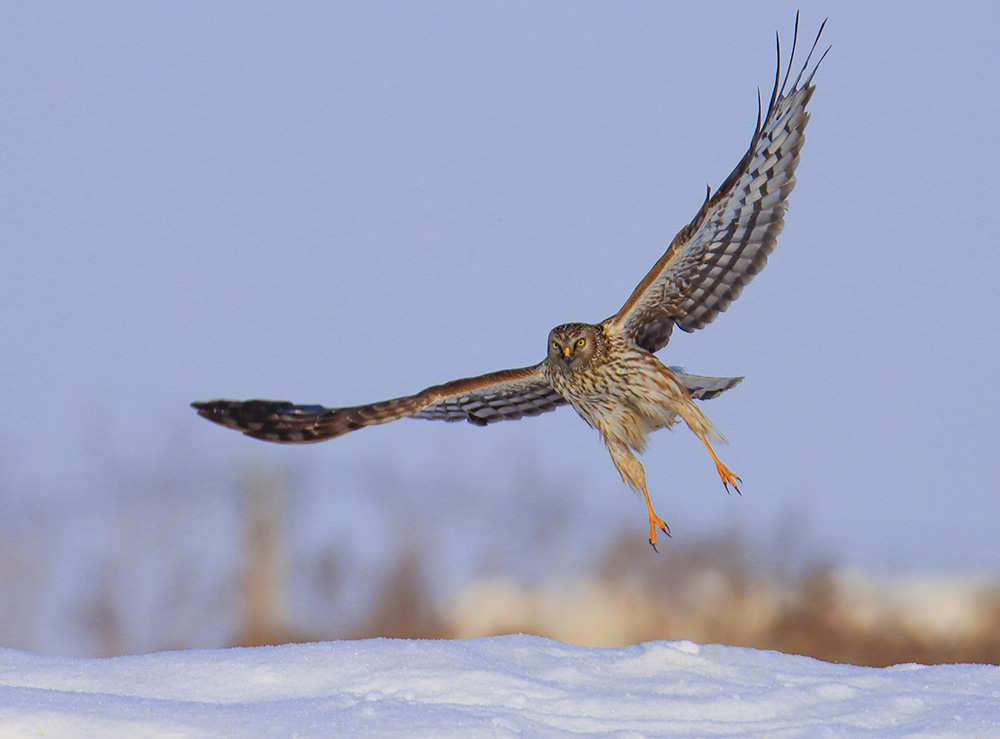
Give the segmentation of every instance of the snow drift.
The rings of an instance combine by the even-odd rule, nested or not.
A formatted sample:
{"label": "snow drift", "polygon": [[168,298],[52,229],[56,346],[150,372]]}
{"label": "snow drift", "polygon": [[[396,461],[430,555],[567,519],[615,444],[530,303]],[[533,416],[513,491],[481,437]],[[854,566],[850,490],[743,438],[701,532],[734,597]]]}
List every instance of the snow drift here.
{"label": "snow drift", "polygon": [[256,737],[407,736],[440,737],[591,736],[638,737],[677,736],[805,737],[1000,736],[1000,667],[980,665],[902,665],[880,669],[825,663],[810,658],[729,646],[702,646],[689,642],[651,642],[613,649],[580,647],[532,636],[517,635],[454,641],[425,641],[380,639],[223,650],[191,650],[99,659],[46,656],[15,650],[0,650],[0,736]]}

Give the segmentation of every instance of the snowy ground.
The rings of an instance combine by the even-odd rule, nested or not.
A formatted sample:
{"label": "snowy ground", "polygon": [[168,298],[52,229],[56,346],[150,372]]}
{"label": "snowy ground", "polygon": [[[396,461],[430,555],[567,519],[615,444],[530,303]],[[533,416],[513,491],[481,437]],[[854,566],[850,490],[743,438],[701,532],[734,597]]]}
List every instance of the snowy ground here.
{"label": "snowy ground", "polygon": [[646,736],[836,737],[1000,736],[1000,667],[975,665],[901,666],[880,669],[823,663],[809,658],[728,646],[701,646],[688,642],[653,642],[615,649],[575,647],[542,638],[519,635],[456,641],[365,640],[228,650],[192,650],[102,659],[69,658],[0,649],[0,737],[323,737],[360,735],[393,737]]}

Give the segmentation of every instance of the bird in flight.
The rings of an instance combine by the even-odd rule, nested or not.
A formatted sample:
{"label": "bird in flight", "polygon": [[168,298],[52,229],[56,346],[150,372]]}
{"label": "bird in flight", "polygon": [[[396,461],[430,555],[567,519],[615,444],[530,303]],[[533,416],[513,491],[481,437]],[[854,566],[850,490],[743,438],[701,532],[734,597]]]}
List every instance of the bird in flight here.
{"label": "bird in flight", "polygon": [[644,451],[647,434],[683,420],[706,446],[727,491],[743,481],[718,458],[711,442],[726,439],[694,401],[710,399],[741,382],[741,377],[717,378],[690,374],[662,363],[654,353],[666,346],[675,327],[690,333],[709,324],[739,296],[744,286],[764,267],[782,227],[809,116],[806,107],[815,90],[812,79],[828,48],[809,72],[810,62],[823,30],[823,24],[797,77],[788,88],[798,33],[797,15],[792,47],[783,80],[780,39],[777,43],[777,71],[766,112],[759,103],[757,123],[747,152],[718,189],[711,191],[692,220],[684,226],[618,312],[599,323],[570,323],[554,327],[548,336],[547,357],[536,365],[450,381],[408,396],[359,406],[335,408],[267,400],[217,400],[191,403],[202,417],[267,442],[308,443],[334,438],[357,429],[406,417],[448,421],[466,420],[479,426],[541,414],[567,404],[599,432],[623,481],[643,496],[648,511],[650,544],[656,548],[658,530],[669,536],[669,528],[651,505],[643,467],[635,453]]}

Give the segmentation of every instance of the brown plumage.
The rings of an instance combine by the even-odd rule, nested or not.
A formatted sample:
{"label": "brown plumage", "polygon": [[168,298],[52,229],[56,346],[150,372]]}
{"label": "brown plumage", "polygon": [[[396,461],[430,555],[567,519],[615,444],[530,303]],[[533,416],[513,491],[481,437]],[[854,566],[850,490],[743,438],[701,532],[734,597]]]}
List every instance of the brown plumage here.
{"label": "brown plumage", "polygon": [[623,480],[645,497],[650,525],[649,541],[655,548],[658,530],[670,534],[666,523],[655,513],[647,491],[644,470],[635,453],[644,451],[648,433],[683,420],[708,448],[726,488],[741,480],[718,459],[710,442],[725,439],[694,401],[710,398],[736,385],[742,378],[717,378],[692,375],[665,365],[653,354],[667,344],[674,326],[690,332],[709,324],[737,298],[746,284],[763,268],[783,226],[787,199],[795,183],[795,172],[809,116],[805,109],[815,89],[811,81],[823,57],[802,80],[823,29],[822,25],[799,75],[786,92],[798,32],[798,15],[786,77],[781,81],[780,43],[778,49],[778,69],[766,113],[760,112],[748,152],[720,187],[709,195],[691,222],[684,226],[618,312],[598,324],[572,323],[556,327],[550,334],[547,359],[534,366],[500,371],[430,387],[414,395],[355,407],[337,408],[265,400],[193,402],[200,416],[258,438],[274,442],[305,443],[331,439],[359,428],[407,417],[450,421],[467,420],[477,425],[541,414],[567,403],[599,431]]}

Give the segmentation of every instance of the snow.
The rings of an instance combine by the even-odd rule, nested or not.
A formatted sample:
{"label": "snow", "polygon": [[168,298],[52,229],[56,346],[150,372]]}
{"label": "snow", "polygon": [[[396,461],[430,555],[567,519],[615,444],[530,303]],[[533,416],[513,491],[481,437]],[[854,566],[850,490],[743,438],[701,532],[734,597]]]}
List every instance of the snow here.
{"label": "snow", "polygon": [[901,665],[882,669],[825,663],[810,658],[745,648],[684,642],[650,642],[614,649],[573,646],[535,636],[515,635],[450,641],[424,641],[379,639],[218,650],[190,650],[98,659],[49,656],[9,649],[0,650],[0,737],[320,737],[343,736],[429,737],[716,736],[767,737],[1000,737],[1000,667],[981,665]]}

